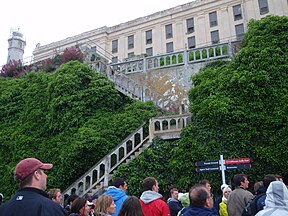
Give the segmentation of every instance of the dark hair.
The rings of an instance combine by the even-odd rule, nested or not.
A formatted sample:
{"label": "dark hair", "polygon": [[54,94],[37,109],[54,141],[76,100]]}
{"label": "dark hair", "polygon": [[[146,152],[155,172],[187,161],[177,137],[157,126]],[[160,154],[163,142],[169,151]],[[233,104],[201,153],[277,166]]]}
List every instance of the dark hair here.
{"label": "dark hair", "polygon": [[190,189],[189,194],[190,206],[195,207],[204,207],[205,205],[206,200],[209,198],[209,193],[205,187],[201,184],[196,184],[198,185],[195,185]]}
{"label": "dark hair", "polygon": [[118,189],[121,185],[123,187],[125,183],[125,180],[123,178],[117,177],[116,177],[112,183],[111,185],[117,187]]}
{"label": "dark hair", "polygon": [[69,197],[68,195],[67,202],[69,205],[71,201],[72,202],[79,197],[79,196],[75,194],[71,194]]}
{"label": "dark hair", "polygon": [[277,179],[275,175],[273,174],[268,174],[264,176],[263,181],[263,185],[265,188],[266,190],[272,181],[276,181]]}
{"label": "dark hair", "polygon": [[152,190],[153,186],[156,185],[157,180],[153,177],[148,177],[144,179],[142,183],[143,189],[144,191],[151,190]]}
{"label": "dark hair", "polygon": [[202,179],[204,180],[199,181],[199,184],[206,186],[204,185],[209,184],[211,183],[206,179]]}
{"label": "dark hair", "polygon": [[119,213],[118,216],[144,216],[141,205],[139,199],[135,196],[131,196],[127,198],[123,203]]}
{"label": "dark hair", "polygon": [[233,180],[235,188],[236,187],[240,186],[242,181],[243,183],[247,177],[245,174],[236,174],[235,176],[234,174]]}
{"label": "dark hair", "polygon": [[77,198],[72,202],[71,209],[71,213],[79,213],[80,211],[85,205],[87,201],[87,200],[88,199],[79,197]]}

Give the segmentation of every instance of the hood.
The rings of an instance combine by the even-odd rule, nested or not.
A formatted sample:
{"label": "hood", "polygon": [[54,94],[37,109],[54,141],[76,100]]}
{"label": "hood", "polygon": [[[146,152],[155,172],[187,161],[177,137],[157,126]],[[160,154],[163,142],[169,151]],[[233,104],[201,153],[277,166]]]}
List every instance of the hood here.
{"label": "hood", "polygon": [[140,199],[146,204],[147,204],[157,199],[162,198],[162,195],[154,191],[150,191],[150,190],[148,191],[144,191],[141,196]]}
{"label": "hood", "polygon": [[286,186],[283,182],[279,181],[275,181],[271,182],[267,190],[266,195],[267,195],[266,197],[265,204],[267,208],[270,207],[278,207],[287,208],[288,210],[288,190]]}
{"label": "hood", "polygon": [[207,208],[193,207],[189,206],[185,212],[185,215],[194,216],[204,215],[207,216],[215,216],[214,212],[211,209]]}
{"label": "hood", "polygon": [[167,203],[172,202],[181,202],[179,200],[171,197],[167,200]]}
{"label": "hood", "polygon": [[115,187],[116,186],[110,186],[109,188],[108,186],[108,190],[103,194],[110,195],[112,195],[114,202],[116,202],[122,198],[126,196],[127,196],[125,192],[120,189]]}

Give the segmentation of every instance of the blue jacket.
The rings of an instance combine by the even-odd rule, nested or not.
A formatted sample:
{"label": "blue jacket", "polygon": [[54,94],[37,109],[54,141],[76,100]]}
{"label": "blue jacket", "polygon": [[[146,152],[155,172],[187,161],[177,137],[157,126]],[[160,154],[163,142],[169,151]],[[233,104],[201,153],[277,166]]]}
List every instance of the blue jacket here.
{"label": "blue jacket", "polygon": [[184,213],[183,216],[216,216],[216,215],[213,211],[213,210],[208,208],[194,207],[189,206]]}
{"label": "blue jacket", "polygon": [[0,215],[11,216],[28,216],[26,215],[33,216],[65,216],[66,214],[64,210],[60,205],[55,203],[50,199],[48,197],[47,193],[41,190],[36,188],[28,187],[21,189],[17,192],[15,196],[13,197],[7,202],[0,206]]}
{"label": "blue jacket", "polygon": [[106,192],[104,194],[108,195],[112,195],[114,202],[116,205],[116,213],[111,216],[118,216],[119,213],[123,203],[128,197],[124,191],[120,189],[113,186],[110,186]]}

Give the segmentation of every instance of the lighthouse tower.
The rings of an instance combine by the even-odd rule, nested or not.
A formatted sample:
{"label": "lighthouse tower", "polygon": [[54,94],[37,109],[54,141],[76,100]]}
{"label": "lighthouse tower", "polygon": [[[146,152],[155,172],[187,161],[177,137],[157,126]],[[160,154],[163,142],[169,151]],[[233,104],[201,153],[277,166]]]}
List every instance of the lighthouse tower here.
{"label": "lighthouse tower", "polygon": [[8,51],[7,63],[12,60],[23,60],[24,49],[26,45],[26,42],[23,38],[23,34],[19,32],[19,28],[18,30],[11,30],[11,33],[9,38],[8,41],[9,44]]}

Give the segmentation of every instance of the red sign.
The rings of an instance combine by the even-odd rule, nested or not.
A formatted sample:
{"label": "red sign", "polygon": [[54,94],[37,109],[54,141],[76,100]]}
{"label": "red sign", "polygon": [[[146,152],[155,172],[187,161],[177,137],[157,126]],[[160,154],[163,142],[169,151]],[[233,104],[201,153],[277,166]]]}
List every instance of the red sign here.
{"label": "red sign", "polygon": [[224,164],[245,164],[250,163],[250,158],[235,158],[233,159],[229,159],[225,160]]}

